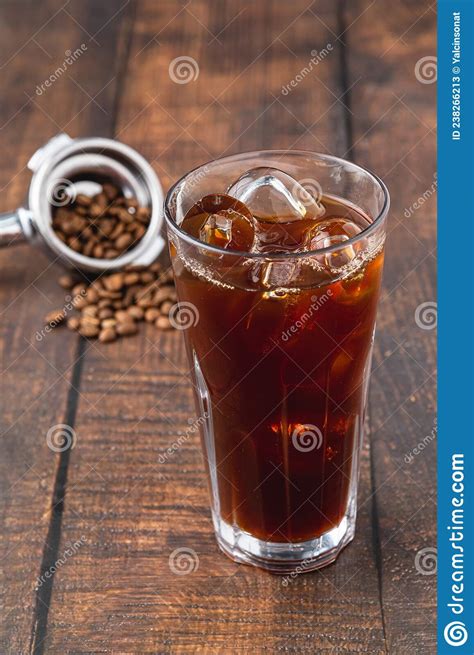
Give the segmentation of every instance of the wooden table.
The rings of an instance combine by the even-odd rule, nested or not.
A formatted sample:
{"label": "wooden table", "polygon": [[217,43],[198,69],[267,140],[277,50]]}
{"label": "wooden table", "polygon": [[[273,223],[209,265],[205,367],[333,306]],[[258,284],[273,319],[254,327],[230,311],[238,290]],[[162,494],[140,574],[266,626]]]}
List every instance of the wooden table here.
{"label": "wooden table", "polygon": [[[1,468],[3,601],[0,652],[15,655],[30,653],[226,653],[267,652],[431,654],[435,651],[435,450],[434,331],[416,324],[417,307],[434,301],[435,241],[435,85],[414,75],[417,61],[435,54],[435,11],[430,3],[394,3],[389,0],[259,2],[143,0],[50,0],[5,2],[0,7],[2,105],[0,115],[2,211],[20,204],[30,179],[25,165],[33,151],[56,132],[115,137],[138,149],[152,163],[165,188],[188,169],[219,155],[270,147],[316,150],[354,159],[380,173],[392,192],[392,207],[370,403],[370,430],[364,443],[357,536],[335,565],[313,574],[295,576],[286,586],[279,577],[231,562],[219,552],[214,541],[198,438],[192,435],[171,457],[161,457],[194,415],[182,335],[144,329],[139,336],[107,346],[85,341],[64,329],[37,340],[45,312],[61,304],[63,295],[56,282],[59,268],[28,244],[1,252],[2,446]],[[72,425],[77,438],[74,449],[54,454],[45,437],[52,425]],[[181,55],[197,61],[196,80],[180,85],[169,76],[170,62]],[[169,556],[177,548],[192,548],[199,558],[188,575],[177,575],[170,569]],[[85,43],[84,52],[62,74],[55,73],[68,54]],[[40,85],[54,73],[55,80],[48,88]]]}

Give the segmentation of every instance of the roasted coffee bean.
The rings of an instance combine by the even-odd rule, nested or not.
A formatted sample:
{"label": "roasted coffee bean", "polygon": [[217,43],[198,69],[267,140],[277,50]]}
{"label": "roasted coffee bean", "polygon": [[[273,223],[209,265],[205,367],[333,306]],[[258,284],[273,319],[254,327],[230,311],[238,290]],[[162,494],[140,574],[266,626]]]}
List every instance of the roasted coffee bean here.
{"label": "roasted coffee bean", "polygon": [[92,338],[97,337],[100,331],[98,326],[90,323],[83,323],[81,320],[78,330],[81,336]]}
{"label": "roasted coffee bean", "polygon": [[58,281],[61,287],[67,290],[69,290],[73,288],[75,284],[75,280],[74,279],[71,275],[65,274],[60,277]]}
{"label": "roasted coffee bean", "polygon": [[145,312],[145,321],[151,323],[155,322],[156,320],[160,315],[160,310],[154,307],[150,308],[148,308]]}
{"label": "roasted coffee bean", "polygon": [[156,279],[155,278],[154,274],[150,271],[145,271],[140,274],[140,278],[142,283],[147,284],[152,282]]}
{"label": "roasted coffee bean", "polygon": [[100,319],[94,316],[90,316],[90,315],[84,313],[84,309],[81,314],[81,320],[80,318],[81,325],[94,325],[96,326],[100,325]]}
{"label": "roasted coffee bean", "polygon": [[62,323],[65,318],[65,313],[63,309],[57,309],[49,312],[45,317],[45,323],[53,327]]}
{"label": "roasted coffee bean", "polygon": [[130,286],[136,284],[140,279],[140,275],[136,272],[126,272],[124,276],[124,283],[126,286]]}
{"label": "roasted coffee bean", "polygon": [[158,328],[163,330],[167,330],[172,328],[172,326],[169,320],[166,316],[160,316],[156,319],[155,326]]}
{"label": "roasted coffee bean", "polygon": [[137,241],[141,239],[144,236],[146,232],[146,228],[142,225],[137,225],[135,229],[135,240]]}
{"label": "roasted coffee bean", "polygon": [[142,297],[137,301],[137,305],[142,308],[145,309],[151,307],[155,305],[153,298],[151,294]]}
{"label": "roasted coffee bean", "polygon": [[143,309],[137,306],[133,305],[133,306],[128,307],[127,311],[133,319],[138,321],[143,320],[144,316],[144,312]]}
{"label": "roasted coffee bean", "polygon": [[136,224],[134,216],[128,211],[125,209],[121,208],[120,207],[118,216],[122,223],[122,224],[131,225],[135,225]]}
{"label": "roasted coffee bean", "polygon": [[127,311],[123,310],[119,310],[115,312],[115,317],[118,322],[129,322],[133,320],[129,313]]}
{"label": "roasted coffee bean", "polygon": [[108,318],[101,321],[101,326],[102,328],[106,328],[115,327],[117,323],[116,319],[114,318]]}
{"label": "roasted coffee bean", "polygon": [[81,282],[72,287],[72,295],[74,296],[81,295],[85,292],[87,287],[86,284]]}
{"label": "roasted coffee bean", "polygon": [[113,310],[109,307],[105,307],[103,308],[99,308],[97,316],[102,320],[111,318],[115,315],[114,314]]}
{"label": "roasted coffee bean", "polygon": [[98,314],[98,306],[96,305],[88,305],[82,309],[82,316],[96,317]]}
{"label": "roasted coffee bean", "polygon": [[105,288],[109,291],[114,292],[118,291],[122,288],[124,281],[124,273],[114,273],[103,278],[103,283]]}
{"label": "roasted coffee bean", "polygon": [[167,300],[170,300],[169,293],[169,287],[162,287],[155,292],[153,299],[155,305],[159,305],[163,302]]}
{"label": "roasted coffee bean", "polygon": [[72,330],[76,330],[78,329],[80,325],[80,321],[79,317],[73,316],[68,319],[67,324],[68,329]]}
{"label": "roasted coffee bean", "polygon": [[83,246],[79,238],[77,237],[70,237],[67,241],[67,245],[72,249],[77,252],[81,252],[83,248]]}
{"label": "roasted coffee bean", "polygon": [[82,253],[84,256],[89,257],[93,255],[93,252],[95,245],[94,241],[90,240],[84,246]]}
{"label": "roasted coffee bean", "polygon": [[113,184],[105,183],[102,188],[105,195],[109,201],[115,200],[119,194],[120,192],[118,188],[114,185]]}
{"label": "roasted coffee bean", "polygon": [[93,247],[92,253],[94,257],[94,258],[99,259],[103,258],[104,254],[104,249],[102,245],[98,244]]}
{"label": "roasted coffee bean", "polygon": [[117,339],[117,335],[116,330],[112,327],[108,327],[101,330],[98,338],[100,342],[105,343],[111,342],[116,340]]}
{"label": "roasted coffee bean", "polygon": [[100,298],[105,298],[111,300],[116,300],[121,298],[121,292],[119,291],[111,291],[107,289],[98,289],[98,294]]}
{"label": "roasted coffee bean", "polygon": [[86,300],[85,296],[81,295],[78,295],[74,297],[72,302],[73,306],[77,309],[81,309],[87,306],[88,304],[87,300]]}
{"label": "roasted coffee bean", "polygon": [[115,247],[119,250],[124,250],[132,243],[133,239],[132,235],[129,233],[123,233],[116,239],[114,243]]}
{"label": "roasted coffee bean", "polygon": [[89,207],[92,201],[91,197],[84,194],[78,194],[75,199],[75,202],[79,205],[85,207]]}
{"label": "roasted coffee bean", "polygon": [[125,226],[123,222],[118,222],[112,231],[109,236],[111,241],[113,241],[115,246],[115,242],[118,237],[125,231]]}
{"label": "roasted coffee bean", "polygon": [[145,223],[148,223],[150,219],[151,214],[150,210],[146,207],[139,207],[136,212],[135,215],[137,219]]}
{"label": "roasted coffee bean", "polygon": [[86,292],[86,298],[88,302],[89,303],[94,304],[98,303],[100,297],[99,295],[99,291],[95,288],[93,286],[89,286],[89,287]]}
{"label": "roasted coffee bean", "polygon": [[128,208],[137,209],[138,207],[138,202],[135,197],[125,198],[126,205]]}
{"label": "roasted coffee bean", "polygon": [[164,315],[168,316],[170,311],[173,306],[172,302],[168,300],[165,300],[160,306],[160,311],[162,315]]}
{"label": "roasted coffee bean", "polygon": [[89,214],[92,218],[96,218],[100,216],[102,214],[103,210],[103,209],[100,205],[95,202],[94,202],[90,205],[89,210]]}
{"label": "roasted coffee bean", "polygon": [[[61,285],[70,292],[73,297],[72,304],[76,310],[81,311],[80,316],[68,317],[67,324],[69,329],[78,331],[82,336],[92,338],[98,337],[103,343],[134,334],[138,331],[138,322],[144,320],[155,325],[158,329],[169,330],[173,327],[169,319],[169,312],[173,305],[176,297],[174,286],[171,282],[172,274],[170,269],[163,274],[161,265],[156,262],[149,266],[127,265],[123,271],[102,274],[89,284],[77,282],[71,274],[61,276]],[[64,310],[57,310],[48,314],[47,318],[54,325],[66,319]]]}
{"label": "roasted coffee bean", "polygon": [[138,330],[138,328],[134,321],[130,321],[128,322],[121,322],[117,323],[116,330],[119,335],[123,336],[127,336],[135,334]]}

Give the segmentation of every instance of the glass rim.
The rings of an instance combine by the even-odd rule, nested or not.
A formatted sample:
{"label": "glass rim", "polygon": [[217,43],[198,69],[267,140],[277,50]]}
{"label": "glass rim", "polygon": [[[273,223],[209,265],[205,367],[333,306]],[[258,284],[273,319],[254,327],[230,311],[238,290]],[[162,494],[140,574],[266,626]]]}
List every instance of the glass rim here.
{"label": "glass rim", "polygon": [[[360,240],[369,236],[382,224],[386,217],[390,206],[390,197],[387,187],[381,178],[367,168],[353,162],[336,156],[303,150],[284,150],[272,149],[268,150],[248,151],[210,160],[193,168],[175,182],[167,192],[164,203],[164,214],[166,222],[171,228],[176,231],[183,240],[202,249],[223,255],[252,259],[278,260],[307,257],[336,252],[341,249],[355,244]],[[194,173],[206,167],[221,161],[236,160],[264,154],[276,156],[281,155],[291,155],[310,156],[315,159],[348,164],[369,176],[382,191],[384,200],[382,207],[377,216],[370,224],[359,233],[340,244],[335,244],[331,246],[300,252],[283,252],[261,253],[245,251],[230,250],[206,243],[194,237],[181,228],[169,212],[169,205],[175,189]]]}

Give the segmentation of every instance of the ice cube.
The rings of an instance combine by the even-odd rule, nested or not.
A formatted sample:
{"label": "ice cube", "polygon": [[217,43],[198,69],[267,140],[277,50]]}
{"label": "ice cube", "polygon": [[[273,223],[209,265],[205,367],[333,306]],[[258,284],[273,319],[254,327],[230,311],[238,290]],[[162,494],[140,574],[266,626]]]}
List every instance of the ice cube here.
{"label": "ice cube", "polygon": [[341,246],[333,252],[322,254],[322,263],[327,267],[331,269],[337,269],[345,266],[351,262],[356,256],[356,249],[350,244],[344,247],[343,244],[359,234],[363,229],[350,219],[344,218],[334,217],[316,223],[309,234],[309,250],[317,250],[327,248],[334,246]]}
{"label": "ice cube", "polygon": [[242,202],[224,194],[211,194],[203,198],[192,206],[183,219],[181,226],[187,233],[210,245],[226,249],[249,252],[252,248],[255,234],[254,227],[254,220],[249,210]]}
{"label": "ice cube", "polygon": [[289,287],[292,281],[299,271],[299,262],[290,260],[276,260],[272,261],[257,262],[252,266],[251,276],[252,282],[259,285],[265,289],[275,288],[276,289]]}
{"label": "ice cube", "polygon": [[228,194],[246,204],[255,218],[265,221],[284,223],[305,218],[318,218],[324,214],[325,209],[320,200],[320,188],[316,181],[306,188],[291,176],[281,170],[270,167],[258,167],[247,171],[235,182],[228,189]]}

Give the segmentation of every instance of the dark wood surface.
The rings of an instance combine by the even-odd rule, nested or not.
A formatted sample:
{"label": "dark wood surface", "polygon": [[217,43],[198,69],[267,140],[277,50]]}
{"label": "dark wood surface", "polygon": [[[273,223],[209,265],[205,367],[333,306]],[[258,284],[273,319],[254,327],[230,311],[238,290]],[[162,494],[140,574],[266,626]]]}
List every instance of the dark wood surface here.
{"label": "dark wood surface", "polygon": [[[0,460],[2,557],[0,652],[7,654],[265,652],[432,654],[435,650],[435,578],[415,565],[435,544],[435,446],[431,438],[421,453],[412,457],[413,449],[435,430],[435,332],[417,327],[414,313],[421,303],[435,301],[435,202],[432,196],[407,218],[407,209],[432,186],[435,169],[435,85],[419,83],[414,71],[419,58],[435,54],[435,11],[429,2],[298,0],[292,2],[80,0],[0,2],[1,63],[0,141],[3,154],[0,170],[1,211],[22,203],[30,176],[25,166],[30,154],[54,133],[114,136],[139,150],[151,161],[165,188],[190,168],[222,154],[272,147],[317,150],[351,158],[375,170],[388,184],[393,199],[370,399],[370,428],[364,443],[356,539],[332,566],[317,573],[297,576],[285,586],[280,578],[232,562],[219,553],[214,540],[198,438],[194,435],[163,463],[163,456],[194,415],[182,335],[145,329],[140,336],[105,346],[89,343],[62,329],[38,339],[45,313],[63,302],[56,280],[60,269],[28,244],[0,252],[2,455]],[[177,56],[192,56],[200,67],[198,80],[179,86],[168,77],[169,63]],[[77,437],[75,448],[56,455],[46,444],[47,429],[63,422],[73,427]],[[169,567],[169,555],[182,546],[196,551],[199,567],[188,575],[175,575]],[[88,50],[41,96],[35,90],[81,42]],[[281,90],[308,64],[312,50],[321,51],[329,42],[334,49],[286,96]],[[38,577],[56,563],[56,573],[38,587]],[[64,555],[68,545],[83,540],[72,556]]]}

